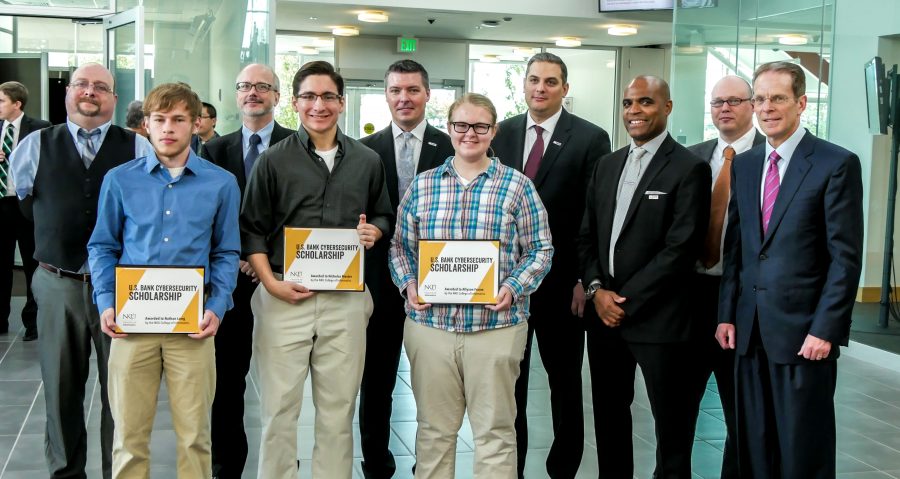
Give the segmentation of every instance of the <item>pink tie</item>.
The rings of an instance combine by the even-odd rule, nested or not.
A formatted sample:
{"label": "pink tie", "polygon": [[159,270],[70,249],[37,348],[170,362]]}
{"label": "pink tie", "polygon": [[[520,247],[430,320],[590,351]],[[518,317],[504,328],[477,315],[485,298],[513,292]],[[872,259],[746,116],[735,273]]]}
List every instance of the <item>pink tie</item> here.
{"label": "pink tie", "polygon": [[781,158],[775,150],[769,156],[769,166],[767,170],[765,182],[764,195],[762,205],[762,225],[763,233],[765,236],[769,224],[774,206],[780,187],[780,180],[777,163]]}
{"label": "pink tie", "polygon": [[536,177],[544,151],[544,143],[542,135],[543,131],[543,128],[535,124],[533,127],[536,133],[536,140],[529,154],[524,170],[524,174],[532,180]]}

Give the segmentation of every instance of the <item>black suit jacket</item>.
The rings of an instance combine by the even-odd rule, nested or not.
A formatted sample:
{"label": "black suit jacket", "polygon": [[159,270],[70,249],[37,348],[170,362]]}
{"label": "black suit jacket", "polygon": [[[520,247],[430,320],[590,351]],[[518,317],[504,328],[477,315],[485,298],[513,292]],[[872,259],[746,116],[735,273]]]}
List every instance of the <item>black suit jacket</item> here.
{"label": "black suit jacket", "polygon": [[[611,151],[609,135],[602,128],[569,113],[564,108],[543,155],[534,183],[548,214],[554,249],[553,266],[533,298],[533,306],[541,306],[534,299],[544,296],[553,297],[568,304],[571,300],[571,290],[579,278],[578,256],[575,242],[583,216],[586,189],[592,171],[597,161]],[[491,145],[496,155],[502,163],[523,172],[523,163],[527,118],[525,113],[502,121]]]}
{"label": "black suit jacket", "polygon": [[[712,159],[712,156],[719,140],[715,138],[687,147],[688,150],[700,158],[705,160],[709,163]],[[765,142],[766,137],[757,130],[753,141],[752,146],[756,146]]]}
{"label": "black suit jacket", "polygon": [[[247,179],[244,171],[243,156],[242,131],[240,127],[237,131],[212,139],[201,147],[200,157],[209,161],[229,171],[236,177],[242,196],[246,185]],[[275,122],[269,146],[273,145],[295,133],[295,131],[283,127]]]}
{"label": "black suit jacket", "polygon": [[600,279],[605,289],[614,291],[627,299],[621,306],[626,315],[620,326],[622,338],[632,342],[657,343],[687,341],[691,334],[691,297],[690,278],[702,247],[710,214],[711,175],[709,165],[667,135],[642,176],[631,201],[614,252],[616,277],[609,274],[609,249],[619,181],[631,145],[602,158],[595,169],[588,191],[586,208],[579,245],[584,269],[583,280]]}
{"label": "black suit jacket", "polygon": [[[370,289],[376,309],[380,307],[385,296],[401,298],[391,279],[389,265],[389,257],[390,235],[386,234],[371,248],[366,253],[366,284]],[[385,177],[392,210],[396,213],[400,200],[393,133],[391,125],[359,141],[380,155],[385,172]],[[417,174],[440,166],[449,157],[455,155],[449,136],[431,125],[426,125],[423,143],[417,167]],[[393,223],[390,230],[394,229]]]}
{"label": "black suit jacket", "polygon": [[725,249],[724,270],[720,295],[719,321],[736,325],[736,347],[739,354],[747,354],[754,322],[758,321],[760,338],[768,356],[774,363],[799,364],[808,360],[796,355],[808,334],[831,342],[833,346],[828,360],[839,356],[839,345],[847,345],[852,311],[861,271],[863,235],[863,192],[860,161],[855,154],[806,132],[790,159],[779,189],[766,234],[762,236],[760,200],[764,164],[766,160],[766,145],[760,145],[736,157],[732,171],[732,193]]}

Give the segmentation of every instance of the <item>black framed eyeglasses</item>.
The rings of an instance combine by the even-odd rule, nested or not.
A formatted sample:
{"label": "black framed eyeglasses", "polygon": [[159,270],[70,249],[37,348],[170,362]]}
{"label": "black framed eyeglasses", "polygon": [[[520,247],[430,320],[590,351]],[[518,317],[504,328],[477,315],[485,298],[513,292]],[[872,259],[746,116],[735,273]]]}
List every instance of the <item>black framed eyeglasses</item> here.
{"label": "black framed eyeglasses", "polygon": [[721,99],[717,98],[709,102],[710,106],[717,108],[722,107],[726,103],[730,106],[734,107],[738,106],[744,102],[752,102],[751,98],[733,98]]}
{"label": "black framed eyeglasses", "polygon": [[485,123],[478,123],[472,124],[464,122],[449,122],[455,132],[465,134],[470,130],[468,129],[473,129],[476,134],[486,134],[491,130],[492,125]]}
{"label": "black framed eyeglasses", "polygon": [[334,103],[338,102],[341,98],[341,96],[337,94],[332,92],[328,92],[321,94],[317,94],[309,92],[303,92],[295,97],[301,101],[311,103],[315,102],[320,97],[324,103]]}
{"label": "black framed eyeglasses", "polygon": [[275,90],[274,86],[270,84],[262,82],[257,83],[245,82],[237,82],[236,85],[236,90],[242,92],[248,92],[252,89],[255,88],[258,93],[266,93],[270,91]]}

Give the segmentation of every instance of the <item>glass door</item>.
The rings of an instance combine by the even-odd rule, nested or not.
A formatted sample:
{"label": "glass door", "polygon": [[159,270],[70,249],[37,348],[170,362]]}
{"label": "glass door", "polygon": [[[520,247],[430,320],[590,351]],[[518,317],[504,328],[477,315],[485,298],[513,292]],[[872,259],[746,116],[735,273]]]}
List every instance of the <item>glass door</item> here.
{"label": "glass door", "polygon": [[144,13],[143,6],[139,6],[112,16],[104,20],[104,25],[106,33],[104,41],[104,57],[105,63],[112,74],[118,99],[113,120],[114,124],[124,126],[127,107],[132,100],[142,100],[145,94],[144,51]]}

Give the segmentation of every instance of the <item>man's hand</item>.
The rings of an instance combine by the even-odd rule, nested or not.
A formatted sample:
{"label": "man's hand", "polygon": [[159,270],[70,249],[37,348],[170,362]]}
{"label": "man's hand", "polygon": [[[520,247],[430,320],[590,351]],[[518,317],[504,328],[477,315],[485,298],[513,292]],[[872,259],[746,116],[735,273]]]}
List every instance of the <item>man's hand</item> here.
{"label": "man's hand", "polygon": [[239,260],[240,272],[250,277],[254,283],[258,283],[259,279],[255,271],[252,267],[249,262],[243,260]]}
{"label": "man's hand", "polygon": [[417,286],[414,282],[407,287],[407,299],[410,306],[413,310],[418,311],[424,311],[430,308],[432,305],[428,303],[424,304],[419,304],[418,299]]}
{"label": "man's hand", "polygon": [[609,290],[599,289],[595,293],[592,299],[597,314],[606,326],[611,327],[618,327],[625,316],[625,311],[618,305],[625,302],[626,298],[618,295],[614,292]]}
{"label": "man's hand", "polygon": [[0,153],[0,163],[1,163],[6,161],[6,157],[4,153],[1,150]]}
{"label": "man's hand", "polygon": [[579,318],[583,318],[586,300],[584,288],[582,283],[577,282],[573,289],[572,299],[570,308],[573,315],[577,315]]}
{"label": "man's hand", "polygon": [[220,321],[216,314],[209,310],[205,310],[204,315],[199,325],[200,329],[200,333],[188,334],[189,337],[195,339],[204,339],[215,335],[220,324]]}
{"label": "man's hand", "polygon": [[309,291],[306,287],[296,283],[273,279],[264,285],[267,291],[273,296],[281,300],[291,304],[297,304],[301,301],[307,299],[316,293]]}
{"label": "man's hand", "polygon": [[726,323],[722,323],[717,326],[715,337],[722,349],[735,349],[736,345],[735,340],[736,327],[732,324]]}
{"label": "man's hand", "polygon": [[114,308],[108,308],[102,312],[100,316],[100,326],[102,332],[112,338],[122,338],[127,337],[127,334],[115,332],[116,325],[115,320],[115,312]]}
{"label": "man's hand", "polygon": [[382,237],[382,233],[380,229],[374,225],[366,223],[366,214],[359,214],[359,223],[357,227],[357,232],[359,236],[360,242],[366,249],[370,248]]}
{"label": "man's hand", "polygon": [[829,356],[831,349],[831,342],[824,340],[808,334],[805,339],[801,348],[797,355],[813,361],[822,360]]}
{"label": "man's hand", "polygon": [[506,311],[510,309],[513,299],[513,295],[511,291],[505,286],[501,286],[497,297],[497,301],[495,305],[485,305],[486,309],[497,312]]}

